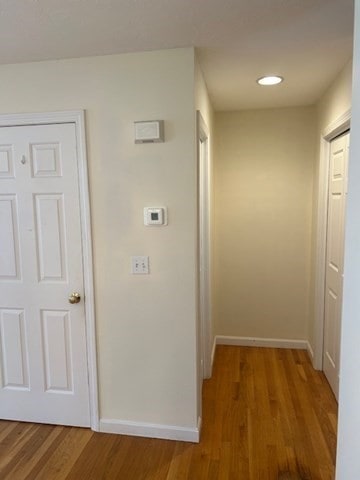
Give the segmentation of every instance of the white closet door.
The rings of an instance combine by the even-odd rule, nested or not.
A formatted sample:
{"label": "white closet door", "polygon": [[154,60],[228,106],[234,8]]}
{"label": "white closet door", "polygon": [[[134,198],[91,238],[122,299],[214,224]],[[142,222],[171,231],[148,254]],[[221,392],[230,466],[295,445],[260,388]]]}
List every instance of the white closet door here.
{"label": "white closet door", "polygon": [[[75,124],[8,127],[0,127],[0,407],[0,418],[58,424],[85,426],[90,426],[84,301],[81,229]],[[80,293],[80,303],[69,304],[69,296],[74,292]]]}
{"label": "white closet door", "polygon": [[348,133],[331,141],[330,158],[328,213],[327,238],[326,265],[325,309],[324,351],[323,366],[324,372],[337,399],[338,399],[341,321],[343,278],[344,240],[344,229],[346,204],[347,172],[349,144],[349,133]]}

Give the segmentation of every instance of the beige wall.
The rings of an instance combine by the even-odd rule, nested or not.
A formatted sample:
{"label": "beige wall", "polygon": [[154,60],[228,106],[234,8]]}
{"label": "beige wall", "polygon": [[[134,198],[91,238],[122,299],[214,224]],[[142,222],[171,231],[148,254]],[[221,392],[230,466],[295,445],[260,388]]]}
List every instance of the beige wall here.
{"label": "beige wall", "polygon": [[215,265],[216,287],[215,307],[216,333],[222,335],[270,338],[306,339],[308,330],[311,247],[312,196],[315,149],[315,108],[307,107],[216,114],[215,195]]}
{"label": "beige wall", "polygon": [[[192,48],[164,51],[1,66],[0,113],[86,109],[86,115],[94,251],[96,311],[101,417],[119,420],[197,427],[196,356],[196,179],[194,102],[194,52]],[[133,121],[164,118],[166,142],[162,144],[134,145]],[[155,205],[167,205],[169,214],[169,225],[164,228],[147,228],[143,226],[142,208]],[[130,255],[150,255],[150,276],[134,276],[130,274]]]}
{"label": "beige wall", "polygon": [[198,62],[195,58],[195,108],[200,111],[205,122],[209,130],[209,136],[212,137],[214,121],[214,112],[207,88],[202,71]]}
{"label": "beige wall", "polygon": [[315,349],[315,333],[316,329],[315,322],[315,277],[316,255],[317,214],[318,202],[319,180],[320,146],[321,136],[325,129],[332,124],[346,112],[351,109],[352,95],[352,59],[344,67],[337,77],[333,81],[327,90],[319,100],[316,106],[317,117],[316,140],[316,160],[314,166],[313,218],[312,237],[312,259],[310,299],[310,319],[308,336],[310,344],[313,350]]}
{"label": "beige wall", "polygon": [[317,104],[318,119],[318,123],[320,131],[324,130],[328,126],[343,114],[343,113],[351,108],[352,73],[352,60],[350,60],[331,84],[330,86],[321,98]]}

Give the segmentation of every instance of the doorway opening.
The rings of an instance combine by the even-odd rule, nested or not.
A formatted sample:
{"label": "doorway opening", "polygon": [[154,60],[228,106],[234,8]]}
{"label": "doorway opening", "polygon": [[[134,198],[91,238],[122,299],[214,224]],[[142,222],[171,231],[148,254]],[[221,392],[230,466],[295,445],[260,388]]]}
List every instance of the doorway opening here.
{"label": "doorway opening", "polygon": [[200,380],[211,377],[212,356],[211,309],[211,268],[210,237],[211,221],[210,214],[211,190],[210,167],[209,144],[209,136],[208,129],[199,110],[197,116],[198,172],[199,183],[198,187],[199,195],[198,203],[199,229],[198,235],[199,241],[199,338],[200,364]]}

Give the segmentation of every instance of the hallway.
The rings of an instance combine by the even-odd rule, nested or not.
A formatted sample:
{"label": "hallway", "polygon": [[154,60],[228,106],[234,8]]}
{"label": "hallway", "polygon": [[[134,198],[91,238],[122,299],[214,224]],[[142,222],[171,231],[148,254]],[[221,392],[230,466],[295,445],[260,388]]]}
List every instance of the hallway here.
{"label": "hallway", "polygon": [[98,480],[104,479],[133,480],[327,480],[333,480],[336,442],[337,404],[323,373],[314,371],[305,351],[240,347],[218,346],[212,379],[204,382],[203,425],[201,443],[196,444],[95,433],[87,429],[83,429],[0,421],[0,479],[5,480]]}

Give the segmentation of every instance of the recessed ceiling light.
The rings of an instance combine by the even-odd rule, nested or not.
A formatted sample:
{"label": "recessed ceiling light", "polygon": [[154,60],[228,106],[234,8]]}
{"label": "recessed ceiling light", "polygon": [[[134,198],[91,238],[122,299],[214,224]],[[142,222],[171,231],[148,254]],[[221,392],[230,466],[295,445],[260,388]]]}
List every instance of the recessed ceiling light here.
{"label": "recessed ceiling light", "polygon": [[256,80],[258,84],[267,86],[276,85],[282,82],[283,82],[284,79],[282,77],[278,76],[264,76]]}

